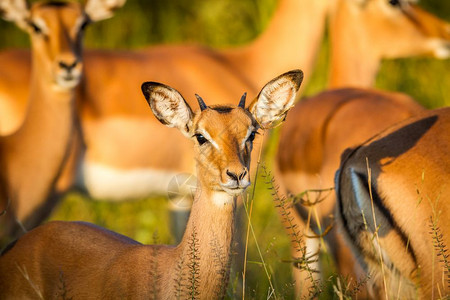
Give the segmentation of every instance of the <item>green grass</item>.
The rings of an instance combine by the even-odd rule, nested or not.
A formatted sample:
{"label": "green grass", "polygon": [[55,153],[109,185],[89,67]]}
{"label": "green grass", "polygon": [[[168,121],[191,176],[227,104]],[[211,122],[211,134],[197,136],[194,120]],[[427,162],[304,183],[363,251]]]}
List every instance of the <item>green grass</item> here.
{"label": "green grass", "polygon": [[[252,39],[267,26],[277,0],[211,0],[207,1],[195,0],[128,0],[124,9],[120,10],[114,18],[91,26],[88,30],[86,40],[86,47],[131,49],[159,43],[198,43],[218,47],[244,44]],[[289,264],[282,261],[290,259],[289,240],[282,227],[270,193],[262,178],[258,178],[252,215],[252,222],[257,241],[250,235],[247,272],[246,299],[260,299],[266,297],[269,290],[269,282],[262,264],[256,245],[258,243],[273,285],[278,296],[284,298],[293,298],[293,290]],[[50,219],[77,220],[89,221],[126,235],[143,243],[152,243],[156,231],[160,243],[173,243],[169,232],[167,202],[164,197],[144,199],[131,202],[118,203],[96,202],[76,193],[71,193],[57,208]],[[375,86],[381,89],[404,92],[412,96],[425,106],[431,108],[450,105],[450,60],[440,61],[424,58],[383,61]],[[325,40],[320,51],[316,69],[304,94],[312,95],[325,89],[328,75],[328,41]],[[7,22],[0,21],[0,48],[11,47],[26,47],[28,43],[27,36]],[[426,7],[442,17],[450,19],[450,1],[429,0],[423,2]],[[270,166],[277,145],[272,141],[265,155],[264,162]],[[321,298],[332,298],[332,284],[328,283]]]}

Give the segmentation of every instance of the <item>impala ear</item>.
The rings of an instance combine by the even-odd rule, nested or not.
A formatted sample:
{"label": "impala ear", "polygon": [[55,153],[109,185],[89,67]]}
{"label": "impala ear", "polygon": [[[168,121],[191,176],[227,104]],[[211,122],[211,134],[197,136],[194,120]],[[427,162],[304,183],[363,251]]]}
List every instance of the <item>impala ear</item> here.
{"label": "impala ear", "polygon": [[85,11],[91,20],[95,22],[102,20],[107,19],[113,16],[115,10],[119,9],[125,4],[126,0],[87,0],[85,4]]}
{"label": "impala ear", "polygon": [[152,82],[144,82],[141,87],[142,91],[156,118],[163,124],[169,127],[174,127],[179,129],[185,136],[190,137],[189,133],[192,126],[193,113],[190,107],[178,91],[170,87],[160,83]]}
{"label": "impala ear", "polygon": [[279,76],[272,80],[264,86],[255,100],[250,105],[248,109],[262,128],[268,128],[272,123],[283,120],[291,107],[293,106],[296,99],[299,88],[303,79],[303,72],[300,70],[293,70]]}
{"label": "impala ear", "polygon": [[30,14],[29,5],[28,1],[24,0],[0,0],[0,16],[4,19],[8,21],[13,22],[20,28],[26,32],[28,28],[28,21]]}

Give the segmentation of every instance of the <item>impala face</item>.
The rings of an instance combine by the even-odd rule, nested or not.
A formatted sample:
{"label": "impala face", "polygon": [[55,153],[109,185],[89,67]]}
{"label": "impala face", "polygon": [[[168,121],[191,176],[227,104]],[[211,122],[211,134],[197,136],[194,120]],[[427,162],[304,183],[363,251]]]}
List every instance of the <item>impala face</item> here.
{"label": "impala face", "polygon": [[195,149],[197,161],[197,169],[200,174],[206,174],[203,184],[216,191],[224,191],[231,195],[236,195],[242,193],[250,184],[249,170],[250,164],[250,156],[252,149],[254,139],[259,126],[252,116],[247,110],[240,107],[226,106],[218,106],[214,107],[209,107],[195,115],[193,124],[193,137],[195,140]]}
{"label": "impala face", "polygon": [[82,7],[76,3],[70,3],[50,2],[48,3],[40,3],[33,6],[30,11],[29,17],[25,22],[27,31],[29,32],[33,46],[36,50],[33,54],[39,56],[40,61],[45,61],[47,65],[42,67],[50,74],[56,87],[64,89],[69,89],[74,87],[80,82],[82,74],[82,40],[85,27],[89,22],[89,18],[84,12]]}
{"label": "impala face", "polygon": [[421,8],[412,1],[404,0],[361,0],[359,4],[363,6],[356,9],[361,11],[361,22],[367,22],[371,33],[373,42],[378,49],[383,49],[379,53],[384,53],[383,57],[392,58],[405,57],[419,55],[429,55],[440,59],[444,59],[450,56],[450,24],[439,19]]}
{"label": "impala face", "polygon": [[246,109],[245,102],[246,93],[242,96],[238,106],[229,105],[208,107],[201,98],[197,95],[200,108],[195,114],[179,92],[172,88],[163,84],[155,82],[143,82],[142,91],[154,115],[162,124],[176,128],[187,137],[194,140],[195,157],[199,182],[204,191],[217,192],[225,192],[230,195],[235,196],[243,192],[250,184],[249,172],[251,151],[258,128],[270,128],[270,125],[283,119],[294,103],[303,78],[303,72],[299,70],[294,70],[276,77],[264,86],[254,101]]}

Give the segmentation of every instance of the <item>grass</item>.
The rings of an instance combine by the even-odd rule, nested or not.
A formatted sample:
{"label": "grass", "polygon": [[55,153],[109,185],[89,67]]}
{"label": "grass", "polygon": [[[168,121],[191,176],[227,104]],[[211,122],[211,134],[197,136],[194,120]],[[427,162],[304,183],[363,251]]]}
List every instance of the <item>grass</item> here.
{"label": "grass", "polygon": [[[125,8],[119,11],[114,18],[94,25],[88,29],[86,47],[132,49],[151,44],[188,42],[205,44],[218,47],[244,44],[252,39],[265,28],[276,4],[276,0],[248,0],[244,1],[230,0],[191,1],[183,0],[172,1],[158,0],[129,0]],[[264,183],[265,179],[259,176],[252,207],[251,218],[253,234],[249,234],[246,273],[245,295],[247,299],[276,298],[293,298],[293,287],[290,272],[290,239],[286,234],[276,210],[271,192]],[[173,240],[169,233],[167,202],[165,197],[152,198],[120,203],[96,202],[78,193],[71,193],[57,208],[50,219],[81,220],[91,222],[126,235],[143,243],[152,243],[157,232],[159,244],[171,244]],[[450,105],[450,61],[438,61],[426,58],[402,59],[383,62],[376,83],[376,88],[404,92],[412,96],[425,106],[431,108]],[[327,80],[328,60],[328,41],[325,40],[320,51],[316,69],[303,95],[312,95],[325,89]],[[11,47],[24,47],[29,44],[26,35],[9,23],[0,21],[0,48]],[[342,298],[347,285],[343,279],[334,278],[321,288],[324,290],[320,298]],[[428,0],[423,2],[425,6],[442,17],[450,19],[449,1]],[[261,162],[270,169],[276,146],[276,142],[271,142]],[[232,273],[230,289],[235,291],[238,285],[237,277]],[[439,242],[439,229],[432,227],[435,233],[437,250],[442,251]],[[227,297],[232,297],[236,293],[230,292]],[[332,265],[328,273],[333,274]],[[320,258],[324,261],[330,261],[325,257]]]}

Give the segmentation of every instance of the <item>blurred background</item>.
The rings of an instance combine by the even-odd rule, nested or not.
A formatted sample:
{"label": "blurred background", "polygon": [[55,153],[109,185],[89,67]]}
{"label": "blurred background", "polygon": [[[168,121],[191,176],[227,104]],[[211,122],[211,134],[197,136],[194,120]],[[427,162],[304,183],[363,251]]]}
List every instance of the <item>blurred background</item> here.
{"label": "blurred background", "polygon": [[[245,44],[253,39],[264,30],[270,20],[278,0],[127,0],[125,7],[117,11],[113,18],[88,27],[85,48],[135,49],[155,44],[172,44],[187,43],[207,45],[213,47],[231,47]],[[283,260],[289,260],[289,242],[282,228],[273,204],[272,198],[263,178],[258,179],[256,189],[256,195],[253,209],[252,222],[257,240],[250,236],[246,295],[250,298],[266,298],[270,280],[280,298],[290,298],[293,294],[290,266]],[[82,220],[89,221],[119,232],[145,243],[169,243],[173,242],[168,229],[168,216],[165,198],[150,199],[121,203],[105,203],[92,201],[81,194],[72,193],[58,206],[51,219]],[[428,108],[432,108],[450,105],[450,60],[437,60],[430,58],[416,58],[384,61],[376,81],[376,88],[407,93]],[[329,59],[329,43],[326,35],[322,45],[316,67],[308,83],[303,96],[312,95],[325,89],[327,84]],[[28,36],[10,23],[0,20],[0,50],[6,48],[28,48]],[[439,17],[450,21],[450,0],[423,0],[418,4]],[[268,166],[276,146],[273,142],[264,155]],[[232,275],[228,297],[232,298],[235,293],[232,288],[238,288],[236,277]],[[256,243],[259,245],[263,259],[269,271],[268,277],[263,270],[261,256],[257,250]],[[332,284],[324,289],[332,290]]]}

